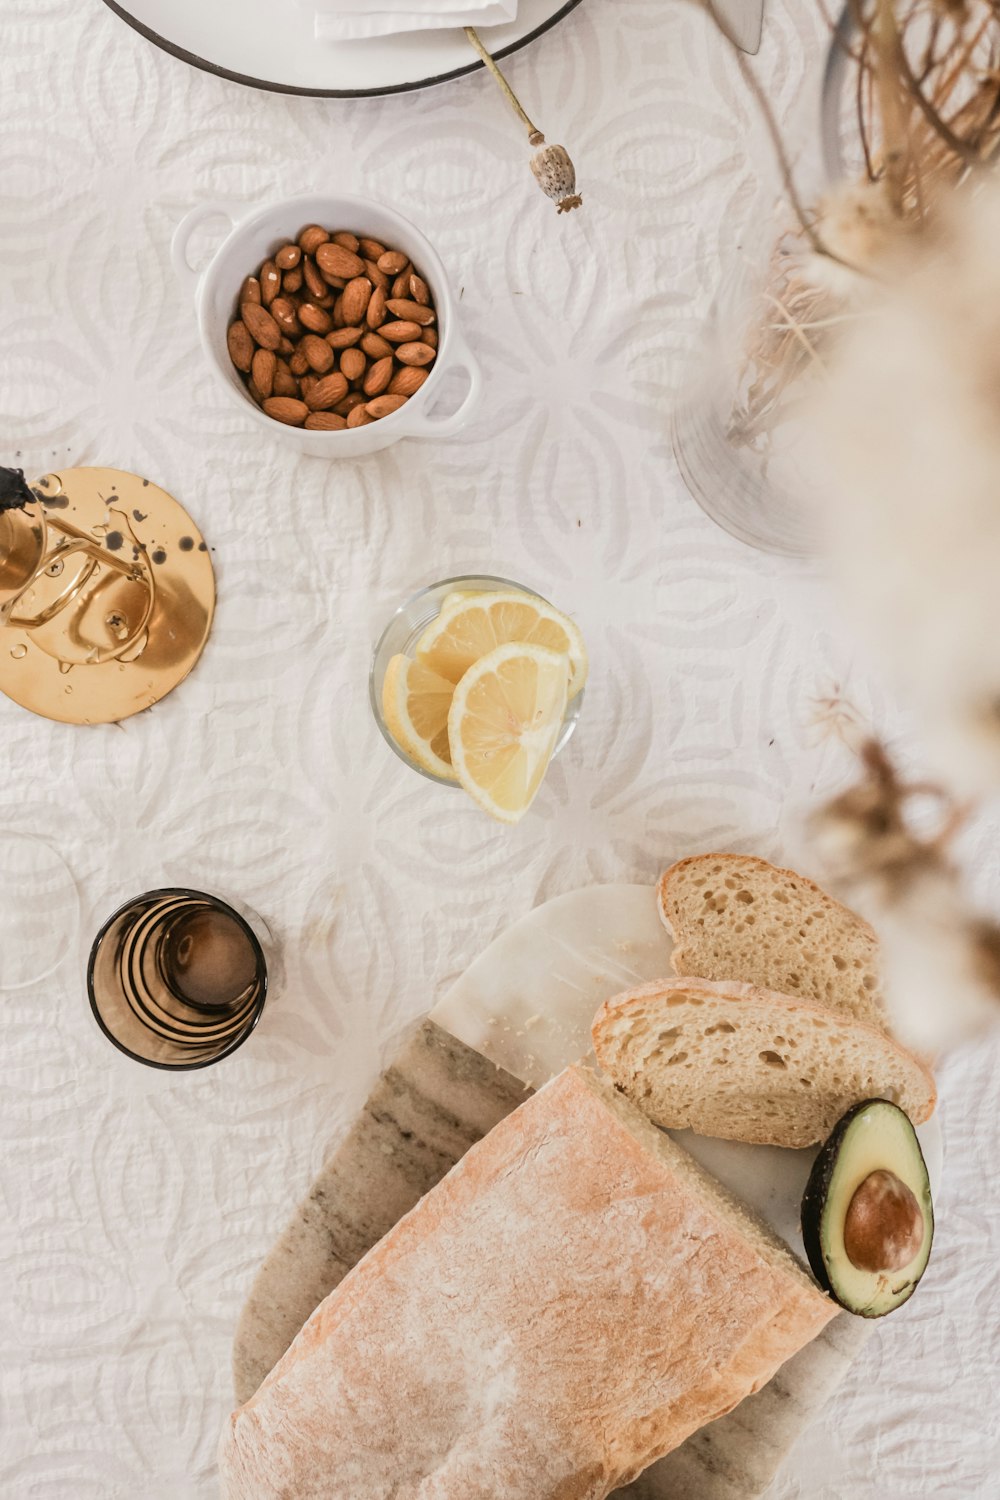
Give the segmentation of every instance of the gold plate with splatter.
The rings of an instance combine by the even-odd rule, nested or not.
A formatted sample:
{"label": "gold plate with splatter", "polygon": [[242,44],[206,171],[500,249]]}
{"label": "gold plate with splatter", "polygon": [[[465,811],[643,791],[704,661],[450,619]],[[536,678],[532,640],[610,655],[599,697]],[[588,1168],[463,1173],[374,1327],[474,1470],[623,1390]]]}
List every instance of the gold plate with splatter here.
{"label": "gold plate with splatter", "polygon": [[47,718],[73,724],[116,722],[153,706],[183,680],[198,661],[211,629],[216,599],[214,571],[206,542],[183,507],[167,492],[140,476],[110,468],[76,468],[46,475],[31,486],[36,504],[0,514],[0,690],[20,705]]}

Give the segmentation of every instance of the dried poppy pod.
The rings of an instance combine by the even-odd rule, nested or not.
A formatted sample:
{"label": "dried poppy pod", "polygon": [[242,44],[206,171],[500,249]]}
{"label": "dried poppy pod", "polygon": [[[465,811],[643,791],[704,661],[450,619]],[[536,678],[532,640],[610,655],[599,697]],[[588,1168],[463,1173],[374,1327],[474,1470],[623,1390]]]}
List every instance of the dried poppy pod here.
{"label": "dried poppy pod", "polygon": [[543,192],[554,201],[560,214],[582,206],[582,196],[576,192],[576,177],[574,165],[565,147],[560,145],[548,146],[543,133],[532,122],[499,67],[474,28],[465,27],[467,38],[498,85],[511,108],[527,130],[530,146],[539,148],[530,163],[532,171]]}
{"label": "dried poppy pod", "polygon": [[574,165],[565,147],[558,145],[545,145],[543,136],[531,140],[531,144],[542,146],[531,159],[531,169],[543,192],[556,203],[559,214],[582,206],[582,196],[576,192],[576,178]]}

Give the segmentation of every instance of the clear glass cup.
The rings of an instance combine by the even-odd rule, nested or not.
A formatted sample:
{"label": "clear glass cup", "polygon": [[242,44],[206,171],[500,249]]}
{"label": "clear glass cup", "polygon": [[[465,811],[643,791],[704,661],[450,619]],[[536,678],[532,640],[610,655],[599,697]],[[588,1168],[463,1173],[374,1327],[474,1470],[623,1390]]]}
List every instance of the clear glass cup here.
{"label": "clear glass cup", "polygon": [[[369,695],[373,715],[383,737],[394,752],[406,765],[426,779],[446,787],[457,787],[457,782],[438,776],[417,764],[395,740],[385,722],[382,707],[383,682],[389,661],[397,654],[411,654],[423,632],[438,615],[446,597],[452,592],[479,592],[515,591],[548,603],[539,593],[515,581],[496,576],[476,574],[447,578],[422,589],[398,607],[390,619],[374,649],[369,679]],[[553,752],[553,758],[564,748],[574,733],[585,694],[585,689],[569,702],[563,724]]]}
{"label": "clear glass cup", "polygon": [[675,461],[688,490],[708,517],[742,543],[769,554],[802,560],[814,559],[820,548],[820,531],[813,499],[814,478],[792,402],[788,402],[789,415],[778,411],[761,431],[744,418],[756,372],[745,356],[755,323],[767,313],[765,300],[766,258],[755,261],[742,245],[731,260],[706,326],[699,360],[671,417],[671,438]]}
{"label": "clear glass cup", "polygon": [[267,997],[268,977],[264,950],[248,918],[218,897],[183,888],[168,888],[145,893],[121,906],[100,929],[91,950],[87,974],[88,995],[96,1021],[111,1043],[132,1059],[160,1069],[187,1070],[205,1067],[231,1054],[247,1039],[259,1020]]}
{"label": "clear glass cup", "polygon": [[11,830],[0,830],[0,991],[19,990],[49,977],[74,949],[79,926],[80,902],[76,881],[61,855],[49,844],[35,836]]}
{"label": "clear glass cup", "polygon": [[[769,141],[760,164],[760,182],[722,249],[719,286],[670,422],[673,453],[685,485],[706,515],[743,544],[777,556],[812,562],[822,550],[822,526],[815,499],[815,460],[798,415],[800,386],[795,377],[769,410],[761,409],[759,382],[767,383],[767,360],[760,364],[753,355],[760,327],[781,326],[787,316],[774,301],[776,252],[780,246],[802,241]],[[810,211],[851,159],[848,121],[834,97],[843,92],[846,61],[843,40],[850,16],[841,20],[825,64],[781,128],[799,196]]]}

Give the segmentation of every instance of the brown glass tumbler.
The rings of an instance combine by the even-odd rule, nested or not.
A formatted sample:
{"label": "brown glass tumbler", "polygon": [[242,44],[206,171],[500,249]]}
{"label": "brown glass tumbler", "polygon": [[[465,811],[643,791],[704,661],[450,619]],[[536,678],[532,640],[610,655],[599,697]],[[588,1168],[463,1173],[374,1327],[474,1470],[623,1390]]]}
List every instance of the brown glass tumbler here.
{"label": "brown glass tumbler", "polygon": [[87,979],[90,1003],[99,1026],[117,1048],[139,1062],[165,1069],[197,1069],[223,1059],[244,1042],[260,1018],[267,994],[267,967],[261,944],[246,919],[220,898],[192,890],[172,888],[148,892],[118,909],[99,931],[90,954]]}

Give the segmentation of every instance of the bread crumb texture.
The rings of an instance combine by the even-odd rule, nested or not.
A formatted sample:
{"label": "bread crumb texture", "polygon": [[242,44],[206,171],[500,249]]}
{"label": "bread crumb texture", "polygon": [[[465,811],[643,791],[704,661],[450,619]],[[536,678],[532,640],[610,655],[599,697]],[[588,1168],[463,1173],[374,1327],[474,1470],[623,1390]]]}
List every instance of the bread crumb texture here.
{"label": "bread crumb texture", "polygon": [[683,860],[666,871],[657,886],[661,917],[676,942],[672,963],[677,974],[717,980],[737,980],[790,995],[813,1000],[885,1030],[878,939],[869,925],[806,878],[754,857],[737,855],[703,855]]}

